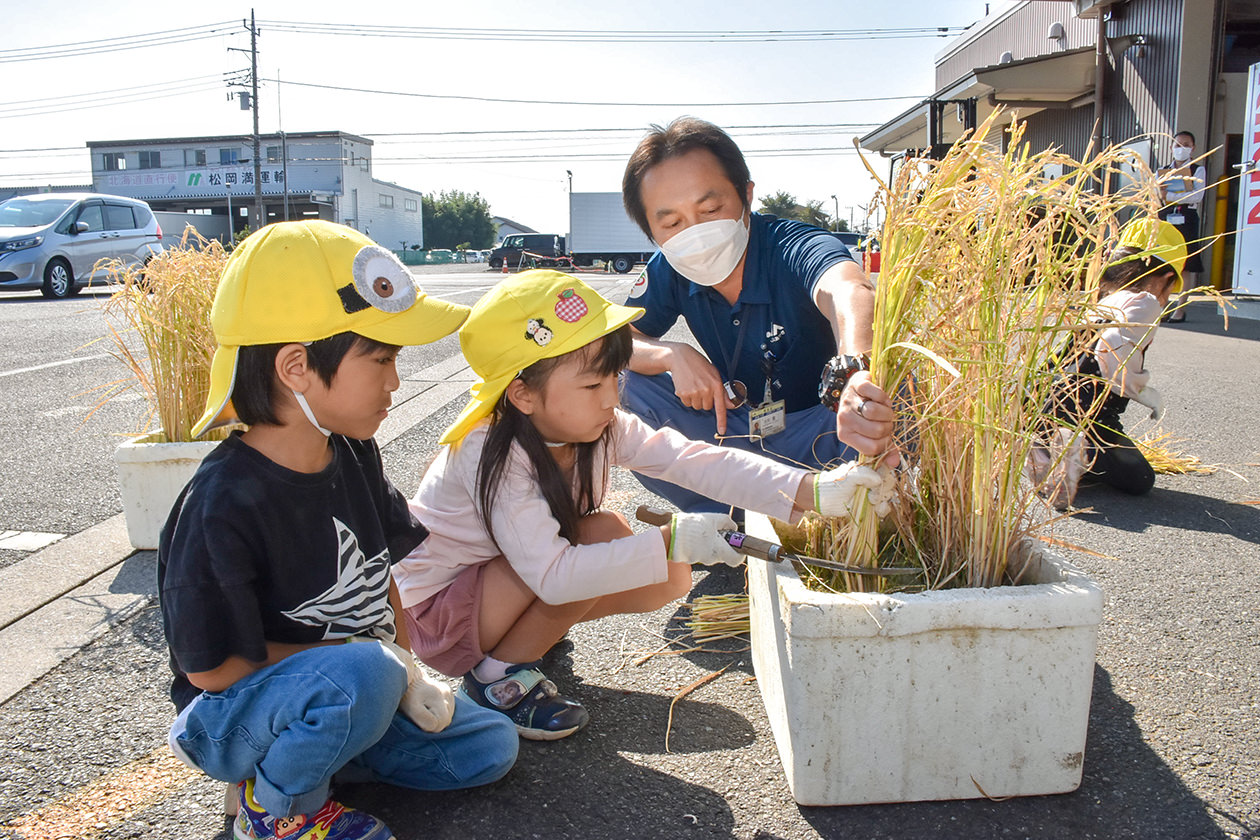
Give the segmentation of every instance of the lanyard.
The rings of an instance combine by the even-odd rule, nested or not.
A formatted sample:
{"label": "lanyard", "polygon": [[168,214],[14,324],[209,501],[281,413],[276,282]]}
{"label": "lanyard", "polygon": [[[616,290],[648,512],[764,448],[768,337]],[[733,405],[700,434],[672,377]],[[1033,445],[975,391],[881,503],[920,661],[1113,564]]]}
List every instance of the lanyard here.
{"label": "lanyard", "polygon": [[715,343],[722,354],[726,367],[726,371],[721,371],[724,380],[728,381],[733,377],[736,363],[745,337],[748,319],[747,317],[741,317],[735,344],[730,355],[726,354],[710,300],[706,302],[706,309],[713,331]]}

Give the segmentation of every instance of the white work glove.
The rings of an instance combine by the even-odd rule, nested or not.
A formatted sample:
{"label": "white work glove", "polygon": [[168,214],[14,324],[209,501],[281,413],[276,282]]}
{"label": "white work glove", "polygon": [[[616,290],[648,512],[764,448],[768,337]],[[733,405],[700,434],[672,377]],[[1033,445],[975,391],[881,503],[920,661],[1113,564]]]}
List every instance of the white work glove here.
{"label": "white work glove", "polygon": [[1162,395],[1155,387],[1147,385],[1131,399],[1151,409],[1150,419],[1155,420],[1160,420],[1164,414],[1164,401]]}
{"label": "white work glove", "polygon": [[346,642],[378,642],[406,668],[408,680],[406,689],[399,704],[399,710],[425,732],[440,732],[451,722],[455,708],[455,697],[449,685],[432,677],[425,669],[419,666],[411,652],[394,643],[369,636],[356,636],[347,638]]}
{"label": "white work glove", "polygon": [[741,565],[745,558],[736,552],[718,532],[719,529],[735,530],[736,525],[728,515],[716,513],[679,513],[673,515],[671,522],[671,536],[669,556],[669,562],[706,565],[726,564],[733,567]]}
{"label": "white work glove", "polygon": [[815,476],[815,508],[821,515],[829,517],[850,517],[854,502],[859,492],[864,489],[870,492],[870,502],[880,517],[886,516],[890,511],[894,494],[895,480],[891,471],[886,469],[881,473],[870,467],[850,462],[834,469],[823,472]]}

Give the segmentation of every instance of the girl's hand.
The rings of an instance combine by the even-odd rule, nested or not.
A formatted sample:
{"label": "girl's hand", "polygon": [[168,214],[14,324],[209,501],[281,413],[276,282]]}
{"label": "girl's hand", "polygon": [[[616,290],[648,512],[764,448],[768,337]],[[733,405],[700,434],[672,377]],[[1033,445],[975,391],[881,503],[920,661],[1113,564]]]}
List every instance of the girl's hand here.
{"label": "girl's hand", "polygon": [[736,530],[736,524],[728,515],[716,513],[678,513],[673,516],[669,527],[670,537],[667,543],[667,554],[669,562],[706,565],[726,564],[733,567],[741,565],[745,558],[738,554],[719,533],[719,529]]}

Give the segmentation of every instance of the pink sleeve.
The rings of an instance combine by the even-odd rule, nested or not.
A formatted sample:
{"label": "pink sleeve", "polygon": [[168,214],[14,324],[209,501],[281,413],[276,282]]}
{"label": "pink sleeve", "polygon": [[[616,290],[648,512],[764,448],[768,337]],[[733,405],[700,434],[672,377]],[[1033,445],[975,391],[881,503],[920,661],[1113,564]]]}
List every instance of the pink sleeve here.
{"label": "pink sleeve", "polygon": [[501,552],[529,588],[547,604],[559,604],[616,593],[668,580],[668,566],[664,543],[657,528],[605,543],[573,546],[559,534],[559,524],[542,494],[527,458],[519,448],[515,447],[491,514],[493,534]]}
{"label": "pink sleeve", "polygon": [[618,410],[618,423],[613,462],[629,469],[676,484],[721,502],[765,514],[786,521],[791,521],[795,494],[807,472],[753,453],[691,440],[670,428],[655,430],[634,415]]}

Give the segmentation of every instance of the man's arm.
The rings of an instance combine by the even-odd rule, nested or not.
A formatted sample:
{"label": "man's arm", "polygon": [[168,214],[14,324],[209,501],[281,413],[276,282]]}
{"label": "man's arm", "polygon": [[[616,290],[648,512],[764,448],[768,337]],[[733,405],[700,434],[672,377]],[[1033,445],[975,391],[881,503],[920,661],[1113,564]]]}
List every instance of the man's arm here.
{"label": "man's arm", "polygon": [[701,353],[689,344],[651,338],[631,327],[633,349],[629,369],[643,375],[671,374],[676,394],[684,405],[694,409],[715,412],[716,427],[719,434],[726,434],[726,409],[733,408],[726,396],[721,377],[712,363]]}
{"label": "man's arm", "polygon": [[[839,354],[858,355],[869,353],[873,345],[874,287],[856,262],[846,260],[832,266],[825,271],[814,289],[813,302],[830,323]],[[868,372],[860,371],[852,376],[844,390],[837,411],[836,432],[841,441],[865,455],[873,456],[886,453],[883,464],[892,468],[899,463],[900,457],[892,442],[895,414],[891,400],[881,387],[871,380]]]}

